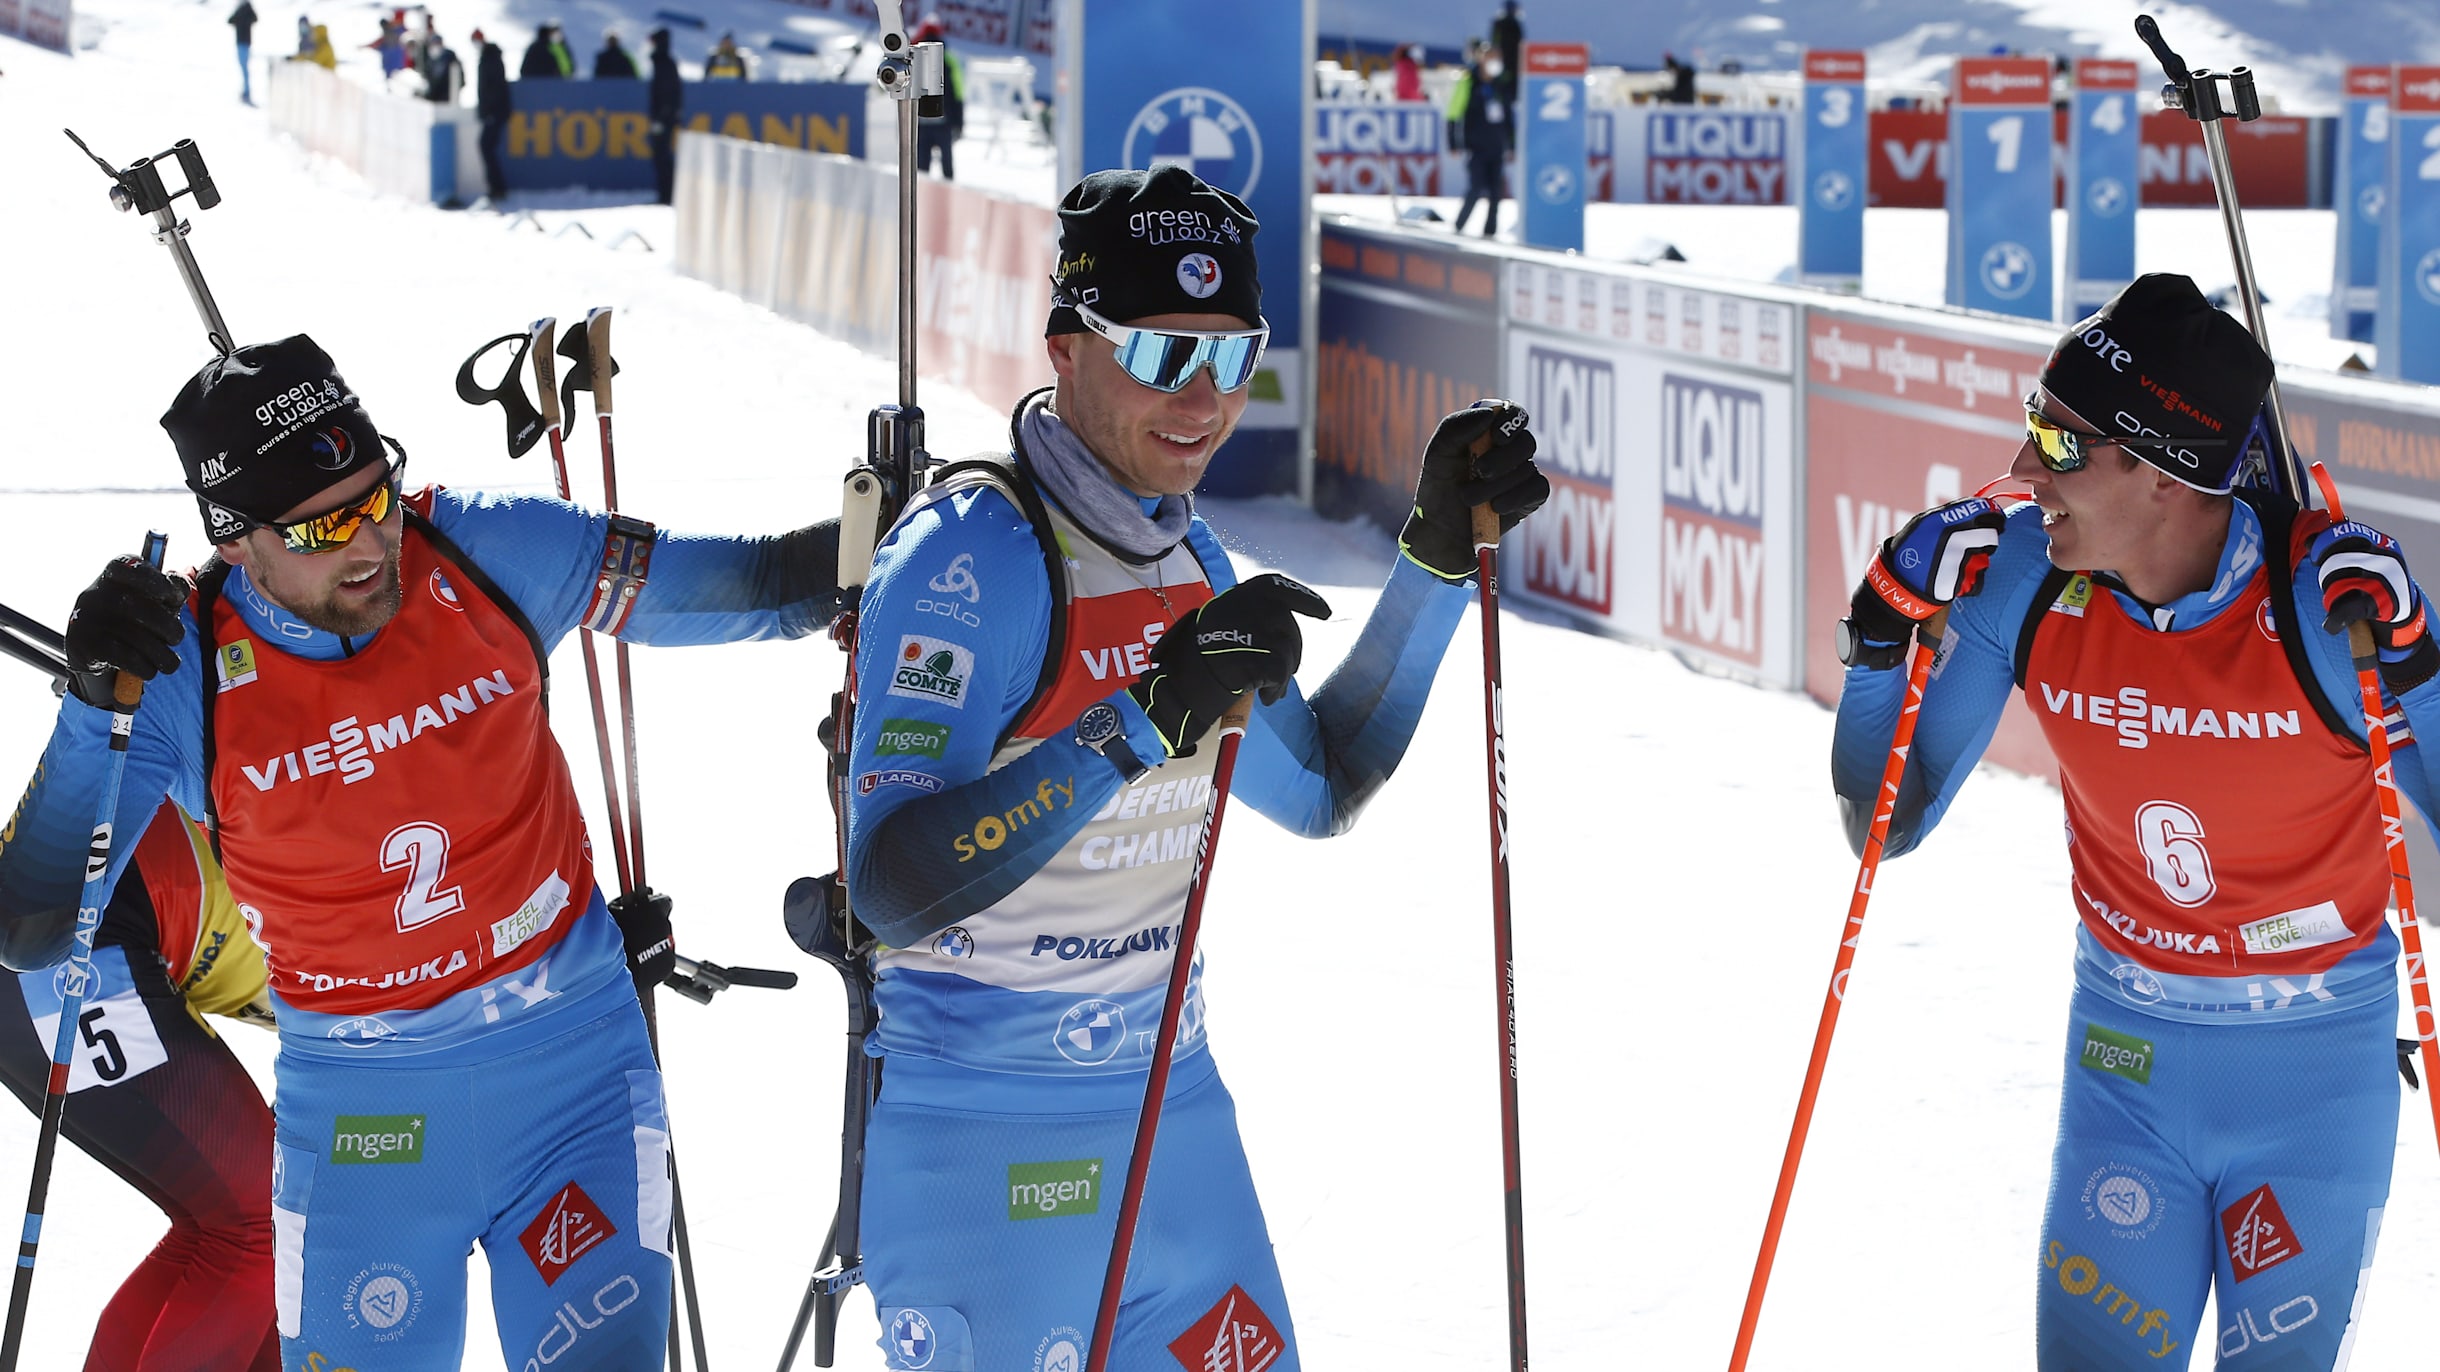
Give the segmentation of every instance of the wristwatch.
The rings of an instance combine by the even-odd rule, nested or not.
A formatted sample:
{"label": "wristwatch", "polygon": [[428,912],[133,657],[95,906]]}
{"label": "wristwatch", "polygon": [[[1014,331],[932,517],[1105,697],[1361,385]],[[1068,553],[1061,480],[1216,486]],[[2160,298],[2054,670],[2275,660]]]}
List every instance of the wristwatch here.
{"label": "wristwatch", "polygon": [[1836,654],[1841,663],[1850,668],[1860,666],[1875,670],[1886,670],[1901,664],[1908,648],[1904,642],[1888,645],[1869,643],[1851,617],[1839,620],[1835,625],[1834,642]]}
{"label": "wristwatch", "polygon": [[1092,704],[1078,717],[1073,734],[1079,743],[1101,755],[1116,766],[1125,782],[1133,784],[1151,771],[1127,743],[1124,720],[1117,708],[1105,701]]}

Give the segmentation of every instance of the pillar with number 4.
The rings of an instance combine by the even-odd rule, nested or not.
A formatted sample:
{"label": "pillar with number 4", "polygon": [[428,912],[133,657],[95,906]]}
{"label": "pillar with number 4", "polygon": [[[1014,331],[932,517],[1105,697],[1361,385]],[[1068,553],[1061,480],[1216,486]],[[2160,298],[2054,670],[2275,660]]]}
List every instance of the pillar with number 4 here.
{"label": "pillar with number 4", "polygon": [[2391,83],[2386,216],[2382,224],[2379,307],[2376,329],[2379,375],[2427,384],[2440,383],[2440,65],[2397,65]]}

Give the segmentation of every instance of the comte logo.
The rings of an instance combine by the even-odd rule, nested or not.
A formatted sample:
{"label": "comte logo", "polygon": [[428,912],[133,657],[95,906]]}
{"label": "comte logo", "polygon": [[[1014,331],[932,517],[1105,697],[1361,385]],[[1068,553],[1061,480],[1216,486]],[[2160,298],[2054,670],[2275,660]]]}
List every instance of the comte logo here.
{"label": "comte logo", "polygon": [[904,635],[896,652],[888,695],[936,701],[962,709],[965,702],[966,688],[973,670],[973,653],[961,644],[921,635]]}

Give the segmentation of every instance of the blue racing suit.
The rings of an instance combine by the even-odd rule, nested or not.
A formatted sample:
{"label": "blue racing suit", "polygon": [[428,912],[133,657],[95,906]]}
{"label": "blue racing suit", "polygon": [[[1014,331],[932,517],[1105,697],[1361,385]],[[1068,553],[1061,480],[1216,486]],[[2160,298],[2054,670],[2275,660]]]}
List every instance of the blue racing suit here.
{"label": "blue racing suit", "polygon": [[[1229,559],[1199,515],[1175,548],[1147,562],[1120,557],[1031,482],[981,476],[928,490],[882,544],[861,612],[858,705],[850,766],[849,875],[859,915],[887,946],[876,959],[881,1091],[866,1150],[862,1244],[891,1367],[952,1371],[1082,1367],[1211,785],[1214,739],[1174,760],[1124,687],[1146,668],[1148,647],[1185,611],[1235,582]],[[1206,1049],[1200,966],[1191,981],[1109,1365],[1291,1370],[1298,1365],[1289,1312],[1226,1092]],[[1297,687],[1251,714],[1230,794],[1304,837],[1339,833],[1400,760],[1469,593],[1401,559],[1351,655],[1310,701]],[[1154,768],[1136,781],[1073,735],[1078,713],[1098,701],[1120,711],[1128,748]]]}
{"label": "blue racing suit", "polygon": [[[2012,511],[1980,591],[1951,605],[1888,831],[1887,854],[1907,853],[1938,823],[1990,740],[2012,687],[2020,685],[2060,754],[2080,915],[2062,1104],[2036,1279],[2038,1365],[2047,1370],[2183,1366],[2216,1277],[2220,1366],[2253,1370],[2343,1367],[2356,1328],[2389,1184],[2399,1110],[2395,1049],[2398,942],[2379,915],[2386,886],[2356,679],[2343,636],[2324,631],[2316,568],[2256,505],[2236,500],[2213,584],[2160,607],[2141,603],[2105,573],[2067,577],[2053,569],[2037,508]],[[1860,849],[1906,686],[1904,671],[1849,670],[1832,753],[1835,786]],[[2414,736],[2440,727],[2440,683],[2424,682],[2388,703],[2399,787],[2429,815],[2434,798]],[[2347,921],[2330,900],[2283,913],[2228,898],[2326,869],[2328,889],[2354,892]],[[2316,767],[2348,804],[2312,812],[2292,793],[2306,774],[2258,763],[2326,749]],[[2192,920],[2174,929],[2136,916],[2107,890],[2142,892],[2156,882]],[[2119,646],[2104,691],[2070,677],[2094,633]],[[2141,794],[2133,838],[2120,835],[2092,794],[2121,783]],[[2237,769],[2242,786],[2193,775],[2179,757]],[[2326,952],[2306,976],[2275,962],[2317,945]],[[2290,693],[2284,708],[2259,709],[2273,684]],[[2239,842],[2248,823],[2276,841]]]}
{"label": "blue racing suit", "polygon": [[[505,971],[417,966],[347,988],[376,1005],[321,1012],[280,924],[244,910],[270,954],[279,1035],[273,1213],[278,1324],[287,1368],[456,1369],[463,1359],[466,1252],[480,1241],[490,1254],[498,1335],[509,1368],[633,1368],[659,1360],[670,1305],[668,1121],[618,929],[590,881],[525,923],[490,927],[495,952],[529,941],[548,950]],[[545,652],[592,613],[611,518],[554,500],[434,491],[429,525],[462,551],[404,589],[404,609],[377,634],[345,640],[293,618],[230,568],[216,602],[244,637],[205,649],[190,601],[177,671],[154,680],[133,729],[116,826],[137,834],[165,795],[204,815],[215,764],[226,796],[280,786],[279,760],[208,759],[203,690],[216,680],[224,738],[235,689],[265,690],[231,674],[311,676],[287,660],[343,667],[417,624],[472,622],[470,601],[524,622],[537,642],[513,653]],[[660,535],[621,637],[680,645],[805,635],[835,613],[834,549],[809,530],[767,539]],[[110,716],[70,697],[0,852],[0,908],[15,917],[0,944],[17,967],[39,966],[63,956],[104,773]],[[452,738],[518,705],[468,688],[455,700],[393,719],[392,749],[447,724]],[[347,827],[375,819],[329,763],[331,744],[313,744],[287,778],[343,810]],[[441,756],[438,741],[359,765],[396,774]],[[461,928],[482,913],[429,905],[417,914],[429,929]],[[381,924],[340,931],[376,961],[393,932]],[[288,916],[297,942],[335,937],[302,908]],[[475,816],[513,789],[476,786],[461,813]],[[118,881],[135,844],[116,846],[106,876]],[[403,566],[427,556],[410,521]],[[376,827],[361,846],[390,862]],[[230,887],[244,897],[250,875],[231,866]],[[540,668],[512,663],[527,683]]]}

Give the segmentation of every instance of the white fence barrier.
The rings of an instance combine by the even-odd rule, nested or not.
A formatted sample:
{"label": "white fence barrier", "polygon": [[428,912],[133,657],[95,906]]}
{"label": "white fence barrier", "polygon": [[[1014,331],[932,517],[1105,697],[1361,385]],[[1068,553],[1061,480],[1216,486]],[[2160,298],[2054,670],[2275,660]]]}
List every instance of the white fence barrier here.
{"label": "white fence barrier", "polygon": [[268,66],[268,108],[273,126],[289,134],[309,151],[331,157],[355,170],[382,193],[435,204],[470,199],[482,190],[471,112],[455,106],[371,91],[311,62],[275,61]]}

